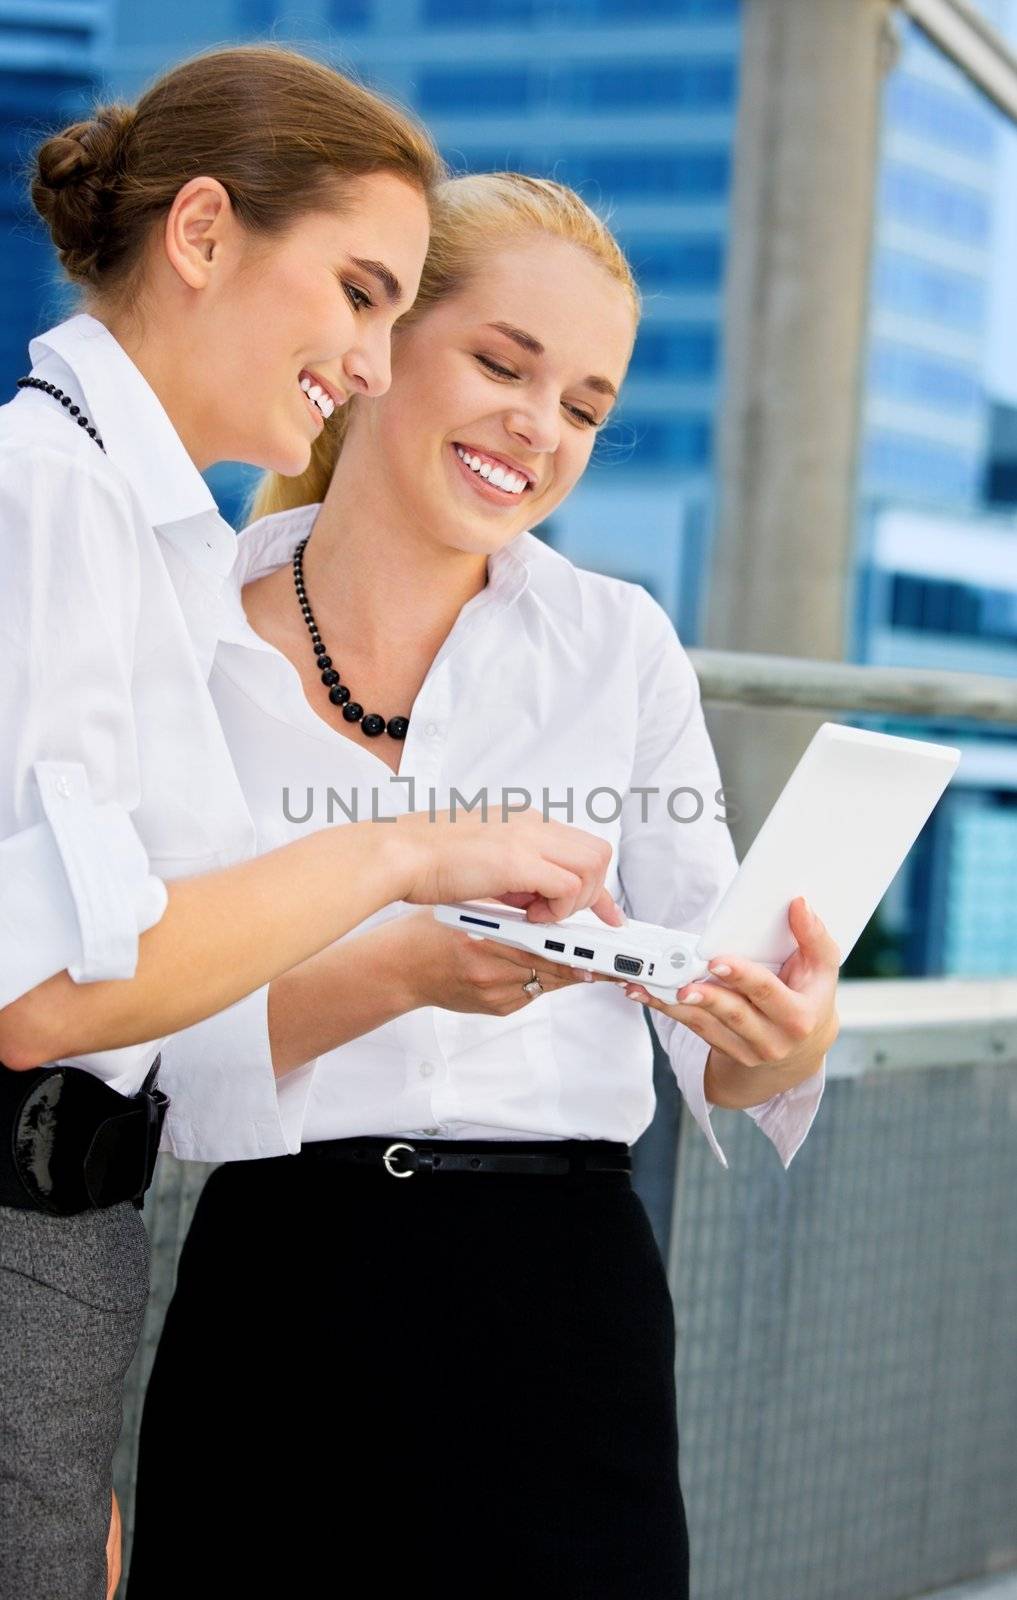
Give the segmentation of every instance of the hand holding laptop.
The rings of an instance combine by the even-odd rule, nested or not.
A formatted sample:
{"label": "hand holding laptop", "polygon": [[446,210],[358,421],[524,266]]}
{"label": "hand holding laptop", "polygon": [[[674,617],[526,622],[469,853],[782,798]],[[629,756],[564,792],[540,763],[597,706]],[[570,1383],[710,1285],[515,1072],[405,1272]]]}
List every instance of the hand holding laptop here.
{"label": "hand holding laptop", "polygon": [[707,1101],[717,1106],[739,1109],[759,1104],[813,1076],[837,1036],[836,991],[841,956],[838,946],[802,896],[791,900],[787,921],[797,946],[776,975],[766,966],[732,954],[720,953],[709,961],[709,978],[696,980],[682,987],[674,1004],[654,997],[636,983],[625,983],[626,996],[680,1022],[711,1045],[704,1084]]}

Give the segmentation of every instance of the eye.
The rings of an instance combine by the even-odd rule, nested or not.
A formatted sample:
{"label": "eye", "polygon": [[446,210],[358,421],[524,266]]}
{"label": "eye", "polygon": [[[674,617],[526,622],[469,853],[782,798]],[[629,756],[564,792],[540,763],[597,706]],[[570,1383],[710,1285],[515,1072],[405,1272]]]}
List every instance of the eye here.
{"label": "eye", "polygon": [[355,311],[373,307],[374,302],[364,291],[354,284],[345,280],[340,280],[343,288]]}
{"label": "eye", "polygon": [[583,425],[595,428],[600,427],[602,424],[597,421],[596,417],[578,408],[566,403],[563,403],[566,410],[578,421]]}
{"label": "eye", "polygon": [[503,378],[516,378],[518,374],[509,369],[504,367],[487,357],[478,353],[476,356],[476,360],[489,371]]}
{"label": "eye", "polygon": [[[520,375],[477,352],[476,359],[486,370],[502,379],[515,379]],[[563,402],[563,407],[575,420],[581,426],[597,428],[603,426],[596,417],[579,408]]]}

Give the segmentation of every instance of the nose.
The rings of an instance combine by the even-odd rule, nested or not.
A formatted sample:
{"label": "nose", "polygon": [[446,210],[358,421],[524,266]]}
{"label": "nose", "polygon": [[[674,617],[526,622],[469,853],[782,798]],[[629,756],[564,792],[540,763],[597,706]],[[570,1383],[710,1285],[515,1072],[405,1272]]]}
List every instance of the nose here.
{"label": "nose", "polygon": [[537,403],[517,408],[506,414],[505,423],[508,433],[531,451],[554,453],[560,444],[560,421],[557,400],[544,405]]}
{"label": "nose", "polygon": [[358,392],[373,397],[386,393],[391,383],[391,329],[376,329],[370,336],[363,337],[354,348],[347,353],[343,363],[344,371],[352,392]]}

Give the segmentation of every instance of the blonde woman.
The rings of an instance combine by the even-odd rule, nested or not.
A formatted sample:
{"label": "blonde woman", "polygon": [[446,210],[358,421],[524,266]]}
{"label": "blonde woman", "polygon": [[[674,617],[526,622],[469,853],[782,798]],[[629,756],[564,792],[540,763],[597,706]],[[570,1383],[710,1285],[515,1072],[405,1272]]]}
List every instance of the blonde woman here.
{"label": "blonde woman", "polygon": [[429,235],[428,198],[442,168],[427,136],[396,109],[316,62],[281,49],[214,52],[167,73],[133,106],[106,106],[41,143],[31,190],[70,279],[83,290],[83,312],[35,340],[20,394],[0,411],[0,740],[0,1394],[0,1590],[6,1599],[102,1600],[106,1587],[112,1456],[121,1423],[121,1380],[135,1349],[147,1291],[147,1243],[137,1206],[150,1179],[164,1097],[154,1084],[162,1038],[239,1001],[231,1019],[247,1036],[247,1072],[272,1078],[264,986],[394,899],[436,900],[458,889],[519,891],[612,911],[601,890],[607,847],[575,831],[526,818],[509,829],[405,818],[395,827],[326,829],[255,862],[256,833],[206,687],[236,545],[200,473],[221,458],[299,474],[334,407],[388,388],[390,327],[414,297]]}
{"label": "blonde woman", "polygon": [[[423,1582],[457,1593],[675,1600],[687,1593],[687,1543],[678,1477],[671,1301],[646,1216],[629,1183],[629,1147],[652,1117],[651,1055],[639,995],[437,926],[430,914],[399,909],[381,912],[269,994],[270,1038],[279,1076],[261,1096],[248,1092],[243,1033],[199,1026],[175,1040],[167,1069],[175,1091],[169,1142],[180,1156],[227,1161],[208,1181],[188,1238],[148,1392],[142,1438],[130,1600],[168,1593],[358,1593],[371,1570],[386,1592]],[[525,531],[548,516],[578,482],[624,381],[639,312],[632,276],[611,234],[574,193],[552,183],[506,174],[454,179],[440,188],[420,296],[395,333],[393,388],[325,430],[304,479],[265,485],[259,520],[241,536],[236,602],[213,669],[213,693],[263,846],[315,833],[332,810],[403,809],[412,779],[415,804],[548,804],[595,826],[614,851],[609,884],[633,916],[688,928],[701,927],[735,867],[693,672],[666,616],[639,587],[580,571]],[[833,1035],[837,953],[823,927],[796,901],[791,920],[800,948],[779,979],[735,954],[654,1017],[691,1111],[720,1157],[709,1119],[712,1104],[747,1108],[787,1164],[805,1136],[822,1093],[822,1060]],[[222,1090],[217,1114],[198,1090],[213,1066]],[[200,1523],[206,1538],[195,1575],[192,1531]]]}

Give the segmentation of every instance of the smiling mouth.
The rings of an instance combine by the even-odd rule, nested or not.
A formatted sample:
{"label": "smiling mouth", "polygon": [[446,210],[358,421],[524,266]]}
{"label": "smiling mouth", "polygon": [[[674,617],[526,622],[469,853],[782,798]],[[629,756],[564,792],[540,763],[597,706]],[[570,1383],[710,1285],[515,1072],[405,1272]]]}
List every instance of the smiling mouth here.
{"label": "smiling mouth", "polygon": [[526,476],[508,467],[494,458],[471,451],[456,442],[453,447],[457,456],[467,470],[483,482],[487,487],[497,490],[506,500],[517,499],[530,490],[532,486]]}
{"label": "smiling mouth", "polygon": [[308,403],[317,416],[327,421],[334,414],[336,403],[332,397],[315,379],[314,375],[303,369],[298,376],[299,387]]}

